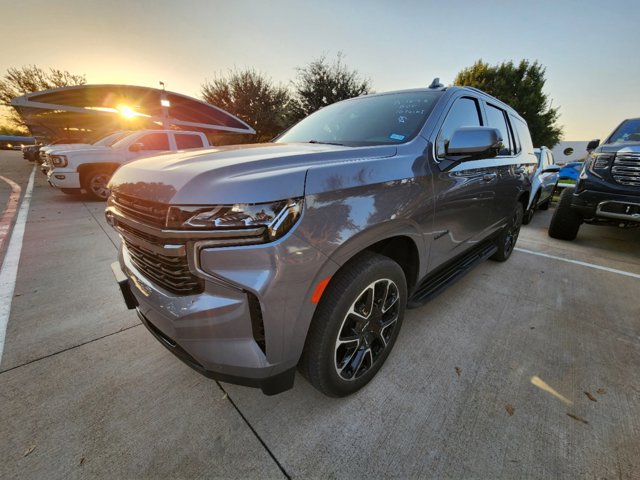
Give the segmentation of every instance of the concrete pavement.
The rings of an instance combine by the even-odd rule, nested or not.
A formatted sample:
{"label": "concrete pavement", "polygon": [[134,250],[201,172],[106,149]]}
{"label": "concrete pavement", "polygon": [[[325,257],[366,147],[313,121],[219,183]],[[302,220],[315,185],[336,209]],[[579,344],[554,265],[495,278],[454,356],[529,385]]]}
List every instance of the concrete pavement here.
{"label": "concrete pavement", "polygon": [[[269,398],[257,390],[213,382],[190,370],[159,345],[124,306],[108,266],[115,258],[118,239],[104,223],[102,205],[55,192],[38,175],[28,223],[0,375],[0,478],[356,478],[377,477],[424,478],[639,478],[640,460],[640,279],[519,252],[503,265],[487,261],[427,305],[408,312],[396,346],[382,370],[365,389],[346,399],[327,399],[298,376],[294,390]],[[551,212],[538,212],[531,225],[523,228],[517,247],[640,274],[640,231],[584,226],[575,242],[558,242],[545,235]]]}

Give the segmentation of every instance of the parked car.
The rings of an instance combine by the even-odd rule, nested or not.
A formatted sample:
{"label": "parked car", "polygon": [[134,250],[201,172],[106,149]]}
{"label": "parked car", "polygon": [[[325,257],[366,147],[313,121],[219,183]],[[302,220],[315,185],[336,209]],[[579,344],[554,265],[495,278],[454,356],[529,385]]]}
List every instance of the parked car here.
{"label": "parked car", "polygon": [[35,161],[38,159],[39,155],[39,151],[42,145],[40,144],[37,144],[33,145],[25,146],[22,150],[24,160],[25,159],[29,161]]}
{"label": "parked car", "polygon": [[525,212],[523,220],[523,224],[529,224],[532,219],[536,209],[547,210],[552,200],[558,179],[558,174],[560,167],[556,165],[551,151],[544,147],[533,149],[538,161],[537,168],[533,176],[532,185],[528,207]]}
{"label": "parked car", "polygon": [[144,130],[130,133],[109,146],[101,145],[93,145],[81,149],[61,151],[57,150],[48,157],[48,167],[47,173],[49,184],[67,194],[77,194],[83,190],[89,197],[99,200],[106,200],[109,195],[108,183],[114,171],[123,164],[139,158],[164,152],[201,148],[210,146],[206,136],[200,132],[169,130]]}
{"label": "parked car", "polygon": [[594,140],[586,147],[589,152],[575,186],[565,188],[561,194],[557,208],[552,218],[548,232],[551,237],[566,240],[576,239],[581,223],[597,225],[612,225],[626,228],[640,226],[640,118],[624,120],[600,146],[600,140]]}
{"label": "parked car", "polygon": [[577,162],[571,162],[566,164],[561,167],[558,175],[558,179],[557,188],[573,187],[575,184],[582,169],[583,164],[582,160]]}
{"label": "parked car", "polygon": [[132,132],[128,131],[115,131],[99,138],[97,141],[89,143],[77,143],[53,144],[42,148],[39,153],[43,163],[47,163],[48,156],[49,156],[58,152],[85,149],[94,146],[100,147],[104,146],[109,147]]}
{"label": "parked car", "polygon": [[133,307],[152,334],[181,360],[209,378],[261,388],[268,395],[292,388],[296,366],[314,386],[329,396],[344,396],[356,391],[370,381],[385,361],[398,336],[406,306],[419,306],[487,257],[503,262],[511,256],[529,198],[536,161],[527,124],[512,108],[475,88],[443,87],[434,82],[430,88],[362,96],[327,106],[298,123],[272,143],[228,147],[143,159],[121,167],[111,179],[106,219],[123,237],[118,262],[112,265],[129,309]]}

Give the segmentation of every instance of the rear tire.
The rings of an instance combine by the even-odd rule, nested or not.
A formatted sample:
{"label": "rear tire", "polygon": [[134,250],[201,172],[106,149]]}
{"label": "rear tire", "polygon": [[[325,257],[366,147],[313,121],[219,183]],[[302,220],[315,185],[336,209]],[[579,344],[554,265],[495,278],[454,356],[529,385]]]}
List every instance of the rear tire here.
{"label": "rear tire", "polygon": [[575,239],[579,230],[582,220],[581,215],[571,207],[571,203],[575,188],[567,187],[562,192],[556,209],[550,223],[548,231],[549,236],[553,238],[570,241]]}
{"label": "rear tire", "polygon": [[87,173],[84,177],[82,183],[82,188],[85,190],[87,197],[93,200],[106,201],[110,194],[110,192],[107,185],[113,173],[103,170],[94,170]]}
{"label": "rear tire", "polygon": [[498,236],[496,240],[496,245],[499,249],[489,259],[500,262],[506,261],[511,255],[516,244],[522,223],[524,212],[524,207],[518,200],[511,218],[503,230]]}
{"label": "rear tire", "polygon": [[404,272],[398,264],[387,257],[369,252],[365,252],[345,265],[331,280],[319,303],[310,326],[299,366],[300,372],[314,387],[328,396],[341,397],[354,393],[368,383],[382,366],[394,345],[401,327],[407,300],[407,288]]}

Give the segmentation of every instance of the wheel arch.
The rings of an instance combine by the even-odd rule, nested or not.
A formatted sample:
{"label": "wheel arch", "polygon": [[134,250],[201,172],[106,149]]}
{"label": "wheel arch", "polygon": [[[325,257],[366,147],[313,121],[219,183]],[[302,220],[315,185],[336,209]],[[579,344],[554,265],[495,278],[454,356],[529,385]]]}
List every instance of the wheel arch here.
{"label": "wheel arch", "polygon": [[78,166],[78,172],[80,179],[81,184],[83,183],[87,175],[91,172],[99,170],[104,170],[107,172],[112,174],[116,169],[120,167],[120,163],[110,162],[101,162],[99,163],[88,163]]}

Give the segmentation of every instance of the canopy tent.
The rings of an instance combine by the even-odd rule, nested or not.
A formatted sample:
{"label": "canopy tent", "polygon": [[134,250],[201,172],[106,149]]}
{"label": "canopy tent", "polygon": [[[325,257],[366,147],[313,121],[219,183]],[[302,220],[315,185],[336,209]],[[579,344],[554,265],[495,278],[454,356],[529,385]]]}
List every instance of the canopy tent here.
{"label": "canopy tent", "polygon": [[31,93],[12,99],[11,104],[18,112],[34,136],[52,138],[68,138],[81,139],[99,136],[115,130],[156,129],[176,129],[201,131],[205,133],[216,133],[255,134],[255,130],[237,117],[223,110],[196,99],[180,94],[153,88],[124,85],[83,85],[65,87]]}

